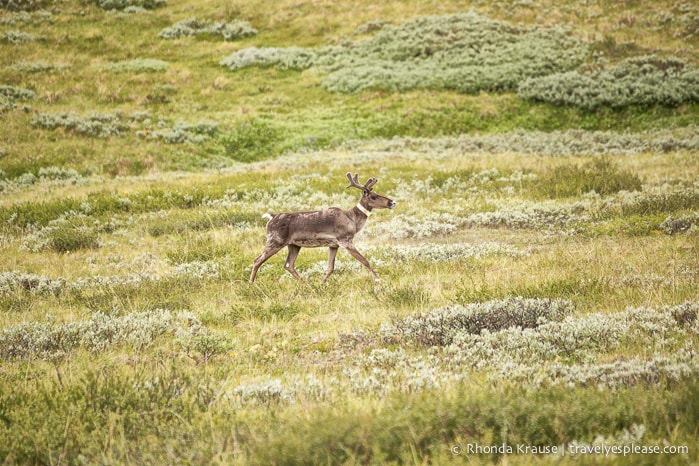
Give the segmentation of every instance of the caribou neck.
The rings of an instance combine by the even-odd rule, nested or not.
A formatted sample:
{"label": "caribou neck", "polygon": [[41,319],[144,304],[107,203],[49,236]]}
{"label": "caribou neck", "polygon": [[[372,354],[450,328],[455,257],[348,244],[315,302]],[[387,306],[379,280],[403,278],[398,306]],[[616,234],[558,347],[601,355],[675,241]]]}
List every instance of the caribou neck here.
{"label": "caribou neck", "polygon": [[364,226],[368,218],[371,213],[372,208],[364,205],[360,202],[356,206],[349,210],[349,214],[350,213],[354,219],[355,224],[356,232],[360,231]]}
{"label": "caribou neck", "polygon": [[372,207],[363,204],[363,200],[362,198],[352,210],[354,211],[356,217],[359,218],[367,218],[371,215],[372,211]]}

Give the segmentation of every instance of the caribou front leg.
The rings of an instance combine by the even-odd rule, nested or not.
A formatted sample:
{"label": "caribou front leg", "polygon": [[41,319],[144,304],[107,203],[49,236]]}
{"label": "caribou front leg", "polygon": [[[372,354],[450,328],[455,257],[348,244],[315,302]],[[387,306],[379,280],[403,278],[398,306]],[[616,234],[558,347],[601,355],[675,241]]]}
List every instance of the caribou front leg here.
{"label": "caribou front leg", "polygon": [[377,273],[373,269],[368,261],[355,247],[352,242],[345,242],[339,244],[346,249],[350,254],[367,268],[372,274],[374,278],[377,282],[381,280]]}
{"label": "caribou front leg", "polygon": [[328,265],[326,275],[324,280],[323,283],[326,283],[330,276],[334,270],[335,260],[338,251],[338,247],[329,247],[328,260]]}

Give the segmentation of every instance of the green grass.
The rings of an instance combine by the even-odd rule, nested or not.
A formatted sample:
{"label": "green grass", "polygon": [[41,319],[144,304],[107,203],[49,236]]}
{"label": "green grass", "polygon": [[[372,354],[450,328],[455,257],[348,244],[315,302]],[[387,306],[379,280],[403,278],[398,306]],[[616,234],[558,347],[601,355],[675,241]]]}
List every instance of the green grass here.
{"label": "green grass", "polygon": [[[0,9],[0,35],[16,30],[44,38],[28,43],[2,43],[0,56],[0,224],[0,463],[13,464],[532,464],[553,461],[563,464],[693,464],[699,461],[697,359],[699,162],[695,135],[699,103],[582,107],[524,100],[513,84],[488,86],[467,93],[455,84],[387,87],[388,80],[351,94],[328,91],[327,80],[334,70],[316,66],[302,71],[253,66],[231,71],[218,62],[250,46],[315,49],[384,37],[375,26],[474,10],[481,18],[508,22],[518,28],[567,27],[572,37],[591,41],[580,73],[589,74],[639,56],[678,57],[691,68],[699,63],[694,4],[666,1],[616,4],[542,0],[530,2],[354,2],[320,1],[198,2],[175,0],[145,12],[109,12],[93,1],[68,0],[20,15]],[[285,249],[270,259],[250,286],[251,261],[265,248],[265,213],[354,206],[360,192],[345,189],[347,172],[380,179],[374,190],[397,201],[396,210],[376,210],[354,242],[383,279],[380,283],[344,250],[339,251],[334,275],[323,285],[328,249],[302,249],[295,266],[304,279],[296,282],[284,269]],[[463,454],[470,445],[547,447],[601,442],[611,445],[689,445],[686,454],[620,455]],[[165,40],[159,31],[192,17],[209,22],[247,21],[258,33],[230,41],[215,33]],[[435,51],[415,33],[389,41],[395,53],[408,43],[418,51],[412,60],[431,60]],[[525,313],[560,302],[566,313]]]}

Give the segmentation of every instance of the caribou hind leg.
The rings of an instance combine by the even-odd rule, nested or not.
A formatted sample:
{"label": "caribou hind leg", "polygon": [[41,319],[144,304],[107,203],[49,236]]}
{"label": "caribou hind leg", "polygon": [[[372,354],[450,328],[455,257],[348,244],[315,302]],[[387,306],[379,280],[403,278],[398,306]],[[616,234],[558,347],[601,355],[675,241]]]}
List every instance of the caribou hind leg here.
{"label": "caribou hind leg", "polygon": [[268,259],[281,250],[284,246],[283,244],[281,245],[274,243],[267,243],[267,244],[263,252],[254,260],[253,267],[249,281],[251,284],[255,281],[256,275],[259,269]]}
{"label": "caribou hind leg", "polygon": [[295,269],[294,266],[295,261],[302,247],[292,244],[288,244],[288,255],[286,260],[285,265],[286,270],[290,272],[297,280],[301,280],[300,276]]}

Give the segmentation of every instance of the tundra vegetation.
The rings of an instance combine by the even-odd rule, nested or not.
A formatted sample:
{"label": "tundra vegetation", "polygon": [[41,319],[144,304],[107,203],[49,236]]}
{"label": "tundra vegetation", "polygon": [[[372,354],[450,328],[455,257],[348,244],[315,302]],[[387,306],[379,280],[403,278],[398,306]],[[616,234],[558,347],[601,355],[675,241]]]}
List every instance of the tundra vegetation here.
{"label": "tundra vegetation", "polygon": [[[524,464],[542,463],[690,464],[699,462],[699,126],[699,6],[690,1],[455,0],[448,2],[349,1],[0,0],[0,462],[7,464]],[[354,241],[383,280],[379,283],[343,250],[326,284],[326,249],[307,249],[295,263],[301,282],[284,271],[284,253],[270,258],[250,286],[251,263],[265,244],[265,213],[354,207],[359,194],[346,189],[346,171],[380,179],[380,192],[397,202],[397,209],[377,211]],[[551,455],[547,447],[564,445],[581,450],[604,446],[690,446],[686,451],[649,456]],[[473,445],[527,447],[538,454],[495,450],[455,457]]]}

